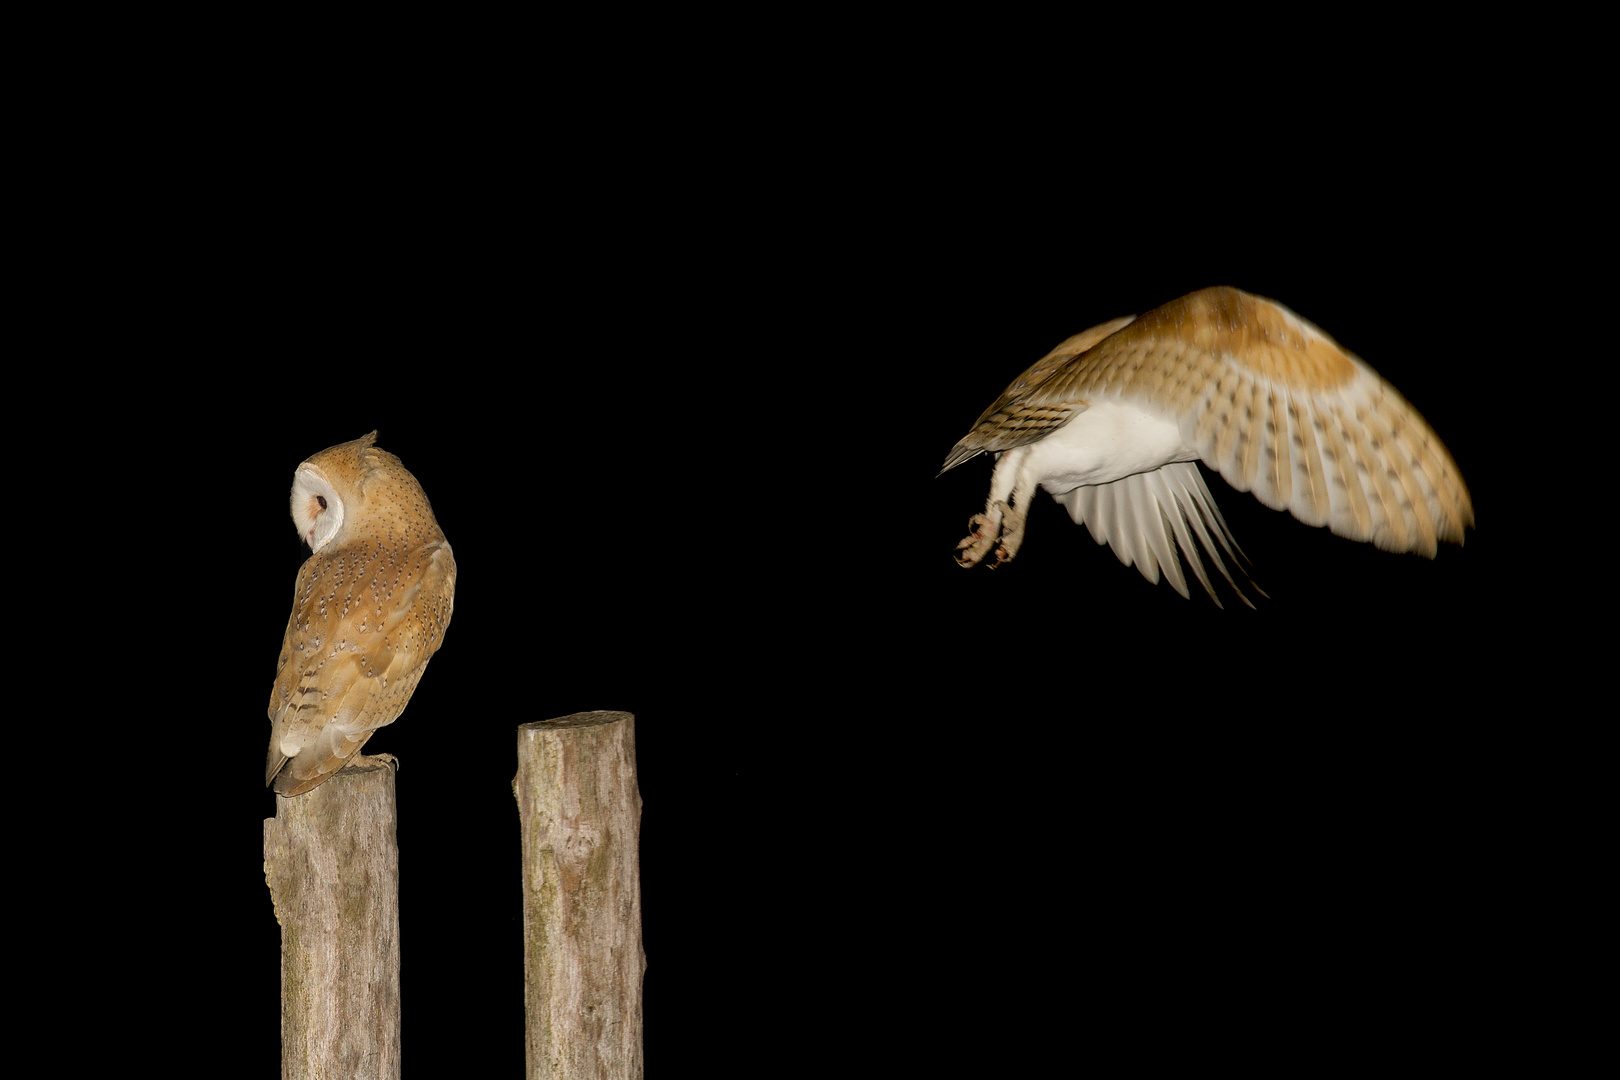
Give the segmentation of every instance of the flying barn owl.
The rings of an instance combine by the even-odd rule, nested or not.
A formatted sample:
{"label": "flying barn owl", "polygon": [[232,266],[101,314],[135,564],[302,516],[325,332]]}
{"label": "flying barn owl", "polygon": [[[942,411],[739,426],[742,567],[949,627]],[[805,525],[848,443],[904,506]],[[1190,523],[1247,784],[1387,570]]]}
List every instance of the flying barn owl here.
{"label": "flying barn owl", "polygon": [[375,447],[376,431],[359,439],[322,450],[296,469],[291,496],[291,514],[297,530],[313,552],[298,573],[293,606],[283,640],[268,709],[272,729],[264,781],[283,796],[299,795],[321,784],[352,759],[376,729],[393,722],[404,709],[433,654],[440,648],[452,614],[456,569],[452,551],[417,480],[394,455]]}
{"label": "flying barn owl", "polygon": [[1039,485],[1123,561],[1157,584],[1160,567],[1181,596],[1189,595],[1176,550],[1219,605],[1199,549],[1237,589],[1222,553],[1235,561],[1239,551],[1196,466],[1199,460],[1273,509],[1286,509],[1303,522],[1389,550],[1435,556],[1438,539],[1460,543],[1473,518],[1470,498],[1452,458],[1422,417],[1363,361],[1280,304],[1227,287],[1197,291],[1140,316],[1115,319],[1066,340],[1013,381],[952,450],[941,473],[985,451],[997,457],[985,511],[970,518],[970,534],[957,545],[960,565],[974,567],[994,549],[994,566],[1013,559],[1021,545],[1030,500]]}

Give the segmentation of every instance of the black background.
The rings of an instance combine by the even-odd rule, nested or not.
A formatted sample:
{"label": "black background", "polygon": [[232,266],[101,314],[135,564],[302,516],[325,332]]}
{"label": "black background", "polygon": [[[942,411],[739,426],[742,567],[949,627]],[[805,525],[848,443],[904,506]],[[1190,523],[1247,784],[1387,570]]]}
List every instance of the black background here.
{"label": "black background", "polygon": [[[1508,524],[1526,500],[1496,456],[1500,375],[1532,364],[1501,332],[1525,320],[1501,253],[1519,239],[1453,195],[1478,162],[1448,146],[1347,172],[1347,149],[1297,144],[1246,183],[1204,184],[1223,156],[1172,155],[1143,129],[1101,151],[1084,137],[987,148],[896,122],[894,135],[828,136],[815,152],[736,129],[721,154],[677,136],[603,156],[478,150],[419,174],[410,154],[313,168],[307,156],[190,192],[183,220],[109,212],[114,275],[141,283],[105,317],[144,347],[122,423],[142,437],[160,547],[187,551],[173,622],[156,637],[183,666],[191,736],[146,747],[148,792],[205,781],[210,811],[128,841],[135,864],[164,883],[128,949],[202,989],[184,1003],[185,1027],[227,1033],[276,1074],[278,933],[262,874],[264,711],[301,550],[285,506],[293,468],[313,452],[372,430],[419,478],[458,557],[458,604],[446,641],[404,715],[367,745],[398,756],[405,1059],[414,1073],[475,1061],[510,1076],[523,1055],[515,727],[585,709],[637,714],[649,1063],[766,1075],[782,1059],[1015,1071],[1059,1042],[1166,1058],[1223,1047],[1246,1054],[1283,1029],[1321,1045],[1420,1030],[1432,1040],[1474,1039],[1519,945],[1485,947],[1536,872],[1526,801],[1545,795],[1545,749],[1523,743],[1520,595],[1536,583]],[[1369,361],[1421,411],[1453,453],[1473,495],[1479,528],[1432,560],[1383,553],[1304,526],[1211,479],[1211,490],[1271,599],[1253,611],[1150,585],[1040,496],[1019,558],[1000,570],[961,571],[950,556],[989,484],[982,457],[936,479],[943,456],[1009,380],[1069,333],[1215,283],[1275,297]]]}
{"label": "black background", "polygon": [[[680,259],[654,265],[662,283],[528,285],[533,324],[483,342],[482,298],[450,292],[460,310],[442,310],[432,272],[415,295],[348,299],[308,335],[353,334],[305,359],[284,343],[285,371],[310,385],[280,416],[222,431],[216,453],[229,472],[230,645],[208,697],[241,719],[220,733],[217,781],[229,789],[204,873],[242,941],[222,978],[255,988],[255,1037],[274,1048],[277,933],[260,874],[258,821],[274,811],[259,782],[269,681],[300,552],[283,493],[299,459],[372,428],[422,481],[459,559],[458,606],[446,643],[404,717],[369,745],[398,755],[406,1060],[456,1054],[471,1038],[490,1062],[521,1054],[518,830],[511,792],[516,724],[591,708],[635,712],[642,793],[648,1061],[723,1060],[807,1027],[835,1058],[841,1031],[913,1015],[910,1037],[973,1057],[979,1036],[956,1030],[964,1013],[987,1025],[1045,1026],[1048,974],[1082,1002],[1107,985],[1092,1023],[1131,1025],[1189,995],[1270,1011],[1298,1005],[1290,986],[1351,985],[1396,965],[1408,984],[1468,970],[1480,896],[1491,893],[1499,845],[1512,843],[1514,769],[1500,728],[1479,716],[1497,680],[1503,539],[1478,385],[1455,377],[1476,343],[1433,325],[1432,311],[1489,282],[1350,273],[1315,245],[1269,260],[1088,254],[1030,262],[1028,236],[960,243],[943,217],[867,253],[845,232],[830,251],[803,234],[795,245],[817,268],[777,275],[793,253],[729,252],[682,284]],[[1042,497],[1020,558],[999,571],[963,572],[949,556],[989,482],[983,459],[935,479],[942,456],[1010,377],[1068,333],[1218,281],[1288,302],[1382,370],[1447,440],[1473,490],[1481,528],[1432,562],[1341,540],[1211,485],[1270,598],[1257,613],[1149,585]],[[583,335],[567,309],[578,301],[592,317]],[[640,288],[674,288],[647,306]]]}

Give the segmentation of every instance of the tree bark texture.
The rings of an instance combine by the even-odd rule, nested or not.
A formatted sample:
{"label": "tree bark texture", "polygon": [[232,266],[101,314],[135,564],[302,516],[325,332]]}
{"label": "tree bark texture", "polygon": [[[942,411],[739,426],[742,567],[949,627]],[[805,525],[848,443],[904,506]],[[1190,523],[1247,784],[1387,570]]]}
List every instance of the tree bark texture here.
{"label": "tree bark texture", "polygon": [[633,715],[621,712],[588,712],[519,727],[519,770],[514,782],[522,833],[528,1078],[639,1080],[643,1075],[642,994],[645,959],[642,945],[639,876],[639,834],[642,803],[637,783]]}
{"label": "tree bark texture", "polygon": [[306,794],[277,800],[277,816],[264,822],[265,872],[281,934],[282,1080],[397,1080],[400,1074],[399,910],[394,768],[384,761],[367,758],[360,766],[350,765]]}

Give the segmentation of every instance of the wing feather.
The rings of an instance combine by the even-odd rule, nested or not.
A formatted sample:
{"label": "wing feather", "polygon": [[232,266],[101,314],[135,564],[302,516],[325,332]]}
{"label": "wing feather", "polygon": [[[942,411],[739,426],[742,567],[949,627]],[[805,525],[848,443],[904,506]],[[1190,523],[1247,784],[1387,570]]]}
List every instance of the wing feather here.
{"label": "wing feather", "polygon": [[1293,471],[1288,467],[1288,421],[1283,396],[1275,387],[1268,387],[1265,397],[1264,415],[1258,431],[1260,448],[1259,471],[1257,477],[1256,494],[1267,506],[1291,506],[1293,501],[1292,484]]}
{"label": "wing feather", "polygon": [[1331,519],[1331,502],[1324,474],[1323,464],[1313,425],[1305,419],[1309,414],[1309,403],[1296,400],[1295,394],[1289,393],[1286,411],[1288,444],[1282,447],[1282,468],[1297,480],[1293,488],[1293,498],[1286,503],[1299,519],[1312,526],[1322,526]]}
{"label": "wing feather", "polygon": [[[1218,607],[1222,605],[1204,565],[1206,560],[1213,563],[1245,604],[1254,607],[1244,588],[1265,595],[1248,577],[1244,567],[1247,563],[1215,505],[1195,462],[1179,462],[1149,472],[1134,474],[1108,484],[1080,486],[1055,497],[1076,523],[1084,524],[1098,544],[1108,545],[1125,566],[1134,565],[1149,582],[1158,583],[1160,568],[1173,588],[1184,597],[1191,595],[1179,562],[1183,559]],[[1236,565],[1244,580],[1241,586],[1228,563]]]}

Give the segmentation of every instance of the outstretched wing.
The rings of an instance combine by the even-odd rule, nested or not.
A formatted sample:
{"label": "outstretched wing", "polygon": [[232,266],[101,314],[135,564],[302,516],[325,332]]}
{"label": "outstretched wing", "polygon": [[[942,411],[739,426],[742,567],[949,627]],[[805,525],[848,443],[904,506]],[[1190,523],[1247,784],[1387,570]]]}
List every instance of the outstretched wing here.
{"label": "outstretched wing", "polygon": [[1175,419],[1186,442],[1232,486],[1304,521],[1389,550],[1435,555],[1437,540],[1461,542],[1474,517],[1468,492],[1449,453],[1421,416],[1376,372],[1313,325],[1274,302],[1226,287],[1202,290],[1155,309],[1078,351],[1065,342],[1013,383],[948,460],[948,466],[984,450],[1001,450],[1037,439],[1101,396],[1110,396],[1160,410]]}
{"label": "outstretched wing", "polygon": [[301,570],[268,710],[273,724],[265,777],[283,796],[301,794],[325,780],[359,750],[375,730],[394,721],[404,709],[429,661],[440,646],[453,609],[455,562],[448,542],[436,541],[403,553],[377,541],[356,545],[332,556],[314,555]]}

